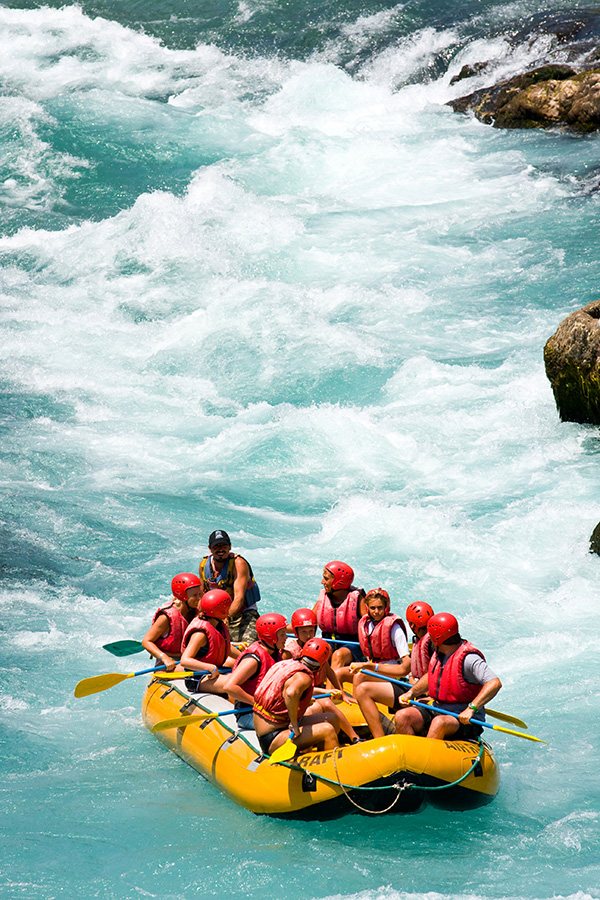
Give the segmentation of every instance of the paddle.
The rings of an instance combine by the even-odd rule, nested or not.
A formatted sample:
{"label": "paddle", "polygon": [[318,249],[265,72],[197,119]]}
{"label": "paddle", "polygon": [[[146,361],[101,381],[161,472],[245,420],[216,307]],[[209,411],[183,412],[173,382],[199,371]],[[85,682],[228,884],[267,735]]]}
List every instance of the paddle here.
{"label": "paddle", "polygon": [[[183,727],[188,724],[217,716],[228,715],[236,713],[244,713],[252,711],[252,707],[245,707],[225,711],[220,713],[193,714],[160,721],[152,729],[153,732],[167,730],[174,728]],[[314,699],[319,699],[319,697],[331,697],[331,692],[318,695],[314,695]],[[161,675],[164,679],[164,674]]]}
{"label": "paddle", "polygon": [[[341,644],[351,646],[360,646],[359,642],[347,640],[340,640],[329,638],[322,638],[329,643],[337,644]],[[286,637],[296,638],[296,634],[287,634]]]}
{"label": "paddle", "polygon": [[[536,737],[523,734],[523,733],[493,725],[482,720],[472,720],[474,724],[487,728],[501,732],[511,734],[518,737],[532,741],[544,743],[549,743]],[[412,699],[409,704],[428,710],[434,709],[459,720],[459,714],[449,711],[437,706],[421,703]],[[370,674],[381,679],[397,683],[403,687],[407,683],[370,671]]]}
{"label": "paddle", "polygon": [[144,650],[142,643],[138,641],[127,639],[113,642],[103,645],[103,649],[118,657],[123,657],[139,653]]}
{"label": "paddle", "polygon": [[293,730],[290,728],[290,736],[281,747],[277,748],[270,756],[268,760],[268,764],[271,765],[292,759],[296,753],[298,749],[292,738],[295,736]]}
{"label": "paddle", "polygon": [[[179,680],[188,678],[198,674],[200,672],[188,671],[182,672],[159,672],[156,676],[157,679],[164,680]],[[221,673],[225,673],[229,674],[232,670],[231,668],[219,667],[218,671]]]}
{"label": "paddle", "polygon": [[[117,673],[109,673],[84,679],[78,682],[74,691],[74,695],[79,698],[107,690],[127,679],[150,673],[162,673],[167,667],[163,665],[127,674]],[[198,673],[190,672],[182,673],[167,673],[167,678],[182,678],[189,677]]]}
{"label": "paddle", "polygon": [[84,679],[78,682],[74,690],[74,695],[79,698],[106,690],[118,684],[127,679],[146,674],[160,670],[165,670],[166,666],[155,667],[127,674],[117,673],[109,673]]}
{"label": "paddle", "polygon": [[[145,649],[141,642],[129,639],[112,642],[101,646],[101,647],[117,657],[122,657],[139,653]],[[232,642],[233,646],[239,649],[245,649],[245,646],[240,643]]]}
{"label": "paddle", "polygon": [[[472,722],[482,727],[489,728],[493,730],[513,735],[531,741],[547,744],[548,742],[533,736],[524,734],[523,733],[497,726],[478,719],[473,719]],[[421,703],[411,699],[410,704],[428,710],[434,709],[459,720],[459,714],[431,705]]]}
{"label": "paddle", "polygon": [[207,720],[237,713],[246,713],[252,711],[252,707],[247,707],[227,710],[217,713],[215,712],[211,713],[193,714],[160,721],[153,726],[151,730],[154,733],[177,728],[184,727],[190,724],[195,724],[203,722]]}
{"label": "paddle", "polygon": [[[516,725],[519,727],[527,729],[528,727],[524,721],[516,717],[493,710],[486,706],[485,709],[486,714],[501,721]],[[409,689],[413,686],[410,683],[402,680],[395,679],[389,676],[369,670],[363,670],[368,674],[380,679],[385,680],[392,683],[396,683]]]}

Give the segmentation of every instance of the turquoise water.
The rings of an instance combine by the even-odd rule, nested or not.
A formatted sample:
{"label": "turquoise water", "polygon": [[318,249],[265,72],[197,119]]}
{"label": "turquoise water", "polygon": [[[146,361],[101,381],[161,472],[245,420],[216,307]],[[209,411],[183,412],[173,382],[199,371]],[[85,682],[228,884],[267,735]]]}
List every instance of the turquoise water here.
{"label": "turquoise water", "polygon": [[[588,554],[588,537],[600,518],[597,429],[559,422],[542,363],[543,344],[566,314],[599,296],[599,137],[499,131],[453,113],[443,104],[465,90],[449,81],[464,64],[491,57],[500,76],[543,53],[545,41],[510,40],[538,7],[532,2],[323,3],[316,6],[266,1],[179,3],[4,4],[0,9],[0,295],[2,299],[2,621],[0,708],[3,754],[0,894],[4,900],[215,897],[421,900],[598,899],[598,559]],[[175,571],[194,569],[215,527],[225,527],[258,574],[265,611],[313,604],[324,560],[341,557],[352,563],[362,586],[385,585],[398,612],[416,598],[453,611],[505,683],[496,707],[524,718],[548,747],[494,733],[503,782],[495,804],[470,814],[424,810],[407,818],[347,816],[334,822],[288,822],[259,818],[236,807],[155,741],[140,724],[141,678],[78,701],[72,688],[83,676],[145,668],[146,656],[117,660],[100,648],[108,640],[141,638]]]}

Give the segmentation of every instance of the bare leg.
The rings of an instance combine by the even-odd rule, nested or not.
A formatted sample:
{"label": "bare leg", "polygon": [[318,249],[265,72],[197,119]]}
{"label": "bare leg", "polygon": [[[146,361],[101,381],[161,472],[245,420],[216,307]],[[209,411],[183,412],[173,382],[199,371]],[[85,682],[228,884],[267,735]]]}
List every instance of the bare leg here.
{"label": "bare leg", "polygon": [[394,718],[394,722],[397,734],[416,735],[422,735],[425,730],[425,725],[422,717],[418,709],[407,707],[396,712]]}
{"label": "bare leg", "polygon": [[325,712],[333,714],[336,726],[336,730],[344,733],[353,741],[358,739],[358,735],[343,713],[337,708],[330,698],[315,698],[315,703],[313,703],[306,714]]}
{"label": "bare leg", "polygon": [[330,661],[331,666],[337,673],[337,670],[350,665],[353,660],[351,651],[346,647],[340,647],[334,651]]}
{"label": "bare leg", "polygon": [[453,717],[441,715],[437,715],[432,719],[427,736],[434,739],[444,739],[449,738],[457,732],[460,726],[460,722]]}
{"label": "bare leg", "polygon": [[345,682],[352,684],[355,673],[352,672],[349,665],[345,665],[335,670],[341,685]]}
{"label": "bare leg", "polygon": [[390,706],[394,704],[394,692],[391,684],[382,682],[376,683],[369,681],[363,681],[355,687],[354,694],[372,734],[373,738],[383,737],[384,733],[379,712],[376,705],[377,702]]}
{"label": "bare leg", "polygon": [[[294,737],[294,742],[299,750],[308,748],[318,743],[323,743],[325,751],[339,747],[336,729],[328,712],[311,715],[305,715],[300,722],[299,734]],[[269,748],[269,754],[273,753],[276,749],[284,744],[290,737],[289,729],[275,737]]]}

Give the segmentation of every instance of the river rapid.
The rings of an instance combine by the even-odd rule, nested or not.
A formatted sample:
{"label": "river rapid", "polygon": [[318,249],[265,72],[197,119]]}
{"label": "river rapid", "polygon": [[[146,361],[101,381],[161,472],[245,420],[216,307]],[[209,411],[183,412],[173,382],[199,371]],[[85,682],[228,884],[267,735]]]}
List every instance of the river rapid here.
{"label": "river rapid", "polygon": [[[2,559],[0,721],[2,740],[0,896],[5,900],[171,900],[194,897],[305,900],[599,900],[599,559],[588,552],[589,536],[600,518],[599,430],[559,421],[543,367],[542,346],[565,315],[599,296],[600,137],[495,130],[444,105],[466,89],[450,81],[464,65],[488,59],[497,77],[512,74],[548,51],[549,37],[519,38],[520,25],[541,8],[531,1],[314,2],[248,0],[107,2],[72,5],[6,2],[0,6],[0,232]],[[457,615],[463,634],[481,648],[505,685],[493,706],[525,719],[547,746],[492,733],[503,782],[494,804],[468,814],[425,809],[414,815],[299,822],[260,818],[234,805],[157,742],[141,725],[142,677],[77,701],[73,685],[89,675],[146,668],[145,654],[118,660],[101,649],[106,641],[142,637],[175,572],[196,569],[211,530],[224,527],[255,570],[262,592],[261,609],[286,613],[315,602],[324,561],[337,557],[352,563],[360,586],[388,588],[396,613],[418,598]]]}

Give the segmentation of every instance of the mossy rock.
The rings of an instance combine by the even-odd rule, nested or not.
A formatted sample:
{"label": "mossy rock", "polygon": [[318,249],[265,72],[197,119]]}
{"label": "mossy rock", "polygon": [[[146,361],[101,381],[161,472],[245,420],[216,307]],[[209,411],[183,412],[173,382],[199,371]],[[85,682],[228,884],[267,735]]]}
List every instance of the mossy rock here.
{"label": "mossy rock", "polygon": [[556,332],[547,342],[544,349],[544,360],[547,377],[550,381],[561,420],[600,425],[600,300],[591,303],[567,317],[559,326]]}

